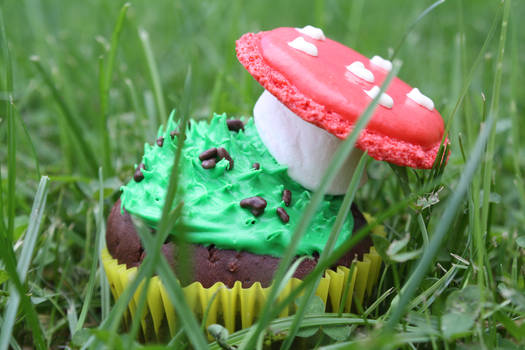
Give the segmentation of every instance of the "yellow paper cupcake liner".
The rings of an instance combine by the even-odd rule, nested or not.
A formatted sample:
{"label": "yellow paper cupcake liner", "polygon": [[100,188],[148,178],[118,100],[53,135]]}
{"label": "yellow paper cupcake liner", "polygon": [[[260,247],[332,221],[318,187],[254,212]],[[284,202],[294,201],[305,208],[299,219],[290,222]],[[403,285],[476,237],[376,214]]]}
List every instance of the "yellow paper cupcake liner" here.
{"label": "yellow paper cupcake liner", "polygon": [[[221,324],[231,332],[251,326],[262,308],[269,292],[270,287],[262,287],[258,281],[248,288],[242,288],[241,282],[237,281],[232,288],[228,288],[221,281],[208,288],[204,288],[200,282],[195,282],[183,288],[188,304],[195,314],[201,317],[207,311],[206,325],[217,323]],[[326,312],[337,312],[342,302],[344,306],[343,311],[349,313],[352,309],[352,300],[362,302],[371,295],[372,290],[378,279],[381,263],[381,259],[373,246],[368,253],[363,255],[362,260],[355,260],[350,268],[340,266],[335,270],[328,269],[321,279],[316,294],[323,300]],[[141,323],[144,339],[160,340],[166,337],[166,329],[170,336],[174,336],[177,329],[177,323],[175,311],[164,286],[158,276],[153,276],[150,281],[147,292],[147,306],[141,316]],[[102,253],[102,260],[114,299],[118,299],[137,273],[137,267],[127,269],[126,264],[119,264],[105,248]],[[136,292],[129,305],[129,313],[132,318],[136,317],[135,313],[144,284],[144,282]],[[279,300],[285,298],[293,288],[297,287],[302,281],[293,277],[284,288],[279,296]],[[294,313],[295,306],[291,305],[282,311],[279,317],[285,317]],[[346,300],[341,301],[347,288]]]}

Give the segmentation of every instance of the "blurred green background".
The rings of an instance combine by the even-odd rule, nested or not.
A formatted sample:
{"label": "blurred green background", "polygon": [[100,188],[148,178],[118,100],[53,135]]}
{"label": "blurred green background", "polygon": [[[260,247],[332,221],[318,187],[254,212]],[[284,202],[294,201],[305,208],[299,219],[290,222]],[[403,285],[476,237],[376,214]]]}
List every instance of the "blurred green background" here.
{"label": "blurred green background", "polygon": [[[50,346],[67,343],[70,338],[65,318],[72,301],[82,304],[94,247],[95,217],[98,211],[98,166],[109,162],[111,168],[105,167],[105,212],[119,196],[119,186],[129,180],[143,152],[144,142],[153,142],[164,112],[180,108],[186,74],[191,66],[192,87],[190,113],[193,118],[209,118],[213,112],[248,117],[261,89],[235,58],[235,40],[243,34],[283,26],[301,27],[310,24],[322,28],[327,36],[354,48],[369,57],[377,54],[387,58],[398,45],[416,19],[433,1],[397,0],[233,1],[132,1],[124,20],[111,77],[106,122],[103,117],[100,70],[107,66],[112,34],[124,1],[4,0],[0,5],[13,65],[13,95],[16,120],[16,151],[15,240],[25,231],[40,174],[51,176],[49,198],[29,278],[33,296],[42,298],[37,306]],[[430,237],[444,209],[441,205],[455,187],[492,101],[501,16],[501,0],[448,0],[432,11],[409,32],[397,57],[404,62],[399,77],[432,98],[450,128],[451,155],[432,214],[424,216]],[[525,92],[523,88],[525,59],[524,1],[513,0],[511,10],[503,69],[493,162],[489,217],[483,243],[486,249],[486,269],[494,273],[494,283],[504,282],[517,290],[524,291],[524,242],[515,246],[516,237],[525,237],[525,191],[522,187],[525,168]],[[477,250],[473,240],[479,218],[472,201],[465,201],[450,228],[450,233],[438,256],[438,263],[448,269],[454,262],[451,252],[471,262],[476,259]],[[386,163],[372,162],[368,172],[370,182],[356,195],[360,208],[377,215],[405,196],[398,181]],[[0,80],[2,85],[0,119],[0,167],[4,194],[8,192],[7,173],[7,110],[9,90],[5,83],[8,64],[4,51],[0,58]],[[419,249],[422,243],[413,214],[408,210],[386,224],[390,239],[401,239],[407,231],[413,234],[407,249]],[[441,315],[448,294],[475,281],[476,268],[470,267],[459,275],[435,301],[431,315]],[[400,276],[392,276],[389,269],[380,293],[398,283],[404,284],[414,263],[392,264]],[[494,22],[497,27],[470,82],[467,76]],[[95,297],[85,327],[97,326],[100,321],[98,301]],[[443,270],[434,266],[421,286],[427,287],[441,277]],[[13,334],[24,345],[30,332],[19,321]],[[455,116],[450,118],[464,85],[469,90]],[[494,284],[488,285],[495,306],[502,299]],[[469,187],[469,200],[472,193],[481,194],[479,180]],[[421,173],[413,172],[409,176],[415,188]],[[0,295],[0,309],[8,300]],[[81,134],[74,134],[75,124]]]}

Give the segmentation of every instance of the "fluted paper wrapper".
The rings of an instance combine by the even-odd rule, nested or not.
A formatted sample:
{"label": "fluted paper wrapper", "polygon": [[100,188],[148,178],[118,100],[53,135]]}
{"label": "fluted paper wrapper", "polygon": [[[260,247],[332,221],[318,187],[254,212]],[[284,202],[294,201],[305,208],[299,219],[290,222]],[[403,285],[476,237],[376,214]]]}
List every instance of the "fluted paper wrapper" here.
{"label": "fluted paper wrapper", "polygon": [[[188,304],[195,314],[201,318],[208,311],[206,325],[218,323],[224,326],[231,333],[237,330],[251,326],[260,312],[269,293],[270,287],[263,288],[258,281],[248,288],[243,288],[238,280],[232,288],[228,288],[221,281],[208,288],[204,288],[200,282],[195,282],[183,288]],[[333,270],[329,268],[321,279],[316,294],[323,300],[326,312],[337,312],[343,302],[343,312],[350,312],[352,308],[352,300],[356,299],[362,302],[371,295],[372,290],[378,279],[381,263],[381,259],[373,246],[368,253],[363,255],[363,259],[354,261],[350,268],[340,266]],[[153,276],[150,281],[147,292],[147,306],[140,317],[143,335],[145,340],[162,340],[174,335],[177,329],[177,323],[176,314],[165,287],[158,276]],[[102,253],[102,260],[112,293],[115,299],[119,297],[137,273],[137,268],[127,268],[125,264],[121,264],[105,249]],[[125,317],[137,317],[136,310],[144,282],[132,298],[129,307],[129,313]],[[279,300],[285,298],[293,288],[299,285],[303,281],[292,277],[279,296]],[[295,312],[295,306],[291,305],[282,311],[279,317],[285,317]],[[348,288],[346,300],[342,300],[346,288]]]}

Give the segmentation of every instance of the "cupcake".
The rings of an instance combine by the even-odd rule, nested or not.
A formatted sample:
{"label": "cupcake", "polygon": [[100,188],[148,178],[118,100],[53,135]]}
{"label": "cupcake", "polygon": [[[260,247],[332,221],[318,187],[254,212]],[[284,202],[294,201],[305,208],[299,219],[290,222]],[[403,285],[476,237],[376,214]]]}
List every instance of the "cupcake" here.
{"label": "cupcake", "polygon": [[[251,325],[263,304],[274,273],[306,206],[340,143],[351,131],[357,119],[378,91],[391,66],[390,62],[377,56],[370,60],[349,48],[327,38],[320,29],[309,26],[303,28],[280,28],[270,31],[243,35],[237,42],[237,58],[265,89],[255,105],[252,119],[232,119],[224,115],[214,115],[210,122],[191,121],[185,136],[180,167],[179,180],[184,206],[180,228],[184,232],[190,247],[189,279],[182,281],[190,305],[197,314],[203,314],[209,305],[208,323],[221,323],[231,332]],[[373,118],[356,143],[357,149],[352,152],[331,184],[307,232],[298,243],[296,255],[303,258],[286,290],[295,285],[315,267],[320,253],[324,248],[355,167],[365,149],[373,158],[416,168],[430,168],[436,157],[444,130],[442,120],[430,99],[398,79],[394,79],[387,92],[382,95]],[[168,123],[159,129],[158,138],[152,146],[146,144],[143,158],[129,183],[122,187],[121,197],[115,204],[108,219],[106,237],[107,248],[103,260],[114,297],[120,295],[145,254],[132,219],[141,220],[154,231],[160,219],[178,136],[173,113]],[[361,301],[370,294],[379,274],[380,259],[372,246],[370,238],[366,238],[341,258],[322,278],[317,293],[325,303],[327,311],[351,310],[353,297]],[[173,309],[161,281],[155,278],[148,291],[148,306],[145,317],[151,318],[151,322],[142,322],[145,335],[159,338],[165,325],[172,335],[177,327]],[[354,203],[334,246],[339,246],[367,222]],[[168,238],[161,251],[177,273],[177,246]],[[283,311],[282,317],[293,311],[292,307]]]}

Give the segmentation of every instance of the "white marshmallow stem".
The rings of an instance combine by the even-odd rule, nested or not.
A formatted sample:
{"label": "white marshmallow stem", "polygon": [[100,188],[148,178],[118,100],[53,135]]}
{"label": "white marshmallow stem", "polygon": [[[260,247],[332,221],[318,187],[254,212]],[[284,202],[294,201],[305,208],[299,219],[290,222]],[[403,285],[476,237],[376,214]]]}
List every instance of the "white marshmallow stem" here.
{"label": "white marshmallow stem", "polygon": [[[338,147],[343,141],[323,129],[305,121],[290,110],[271,94],[265,90],[254,106],[254,120],[257,131],[270,153],[280,164],[288,166],[288,175],[295,181],[311,191],[317,189]],[[364,152],[355,148],[345,161],[343,165],[328,189],[327,194],[340,195],[345,193],[361,156]],[[364,183],[365,174],[361,182]]]}

